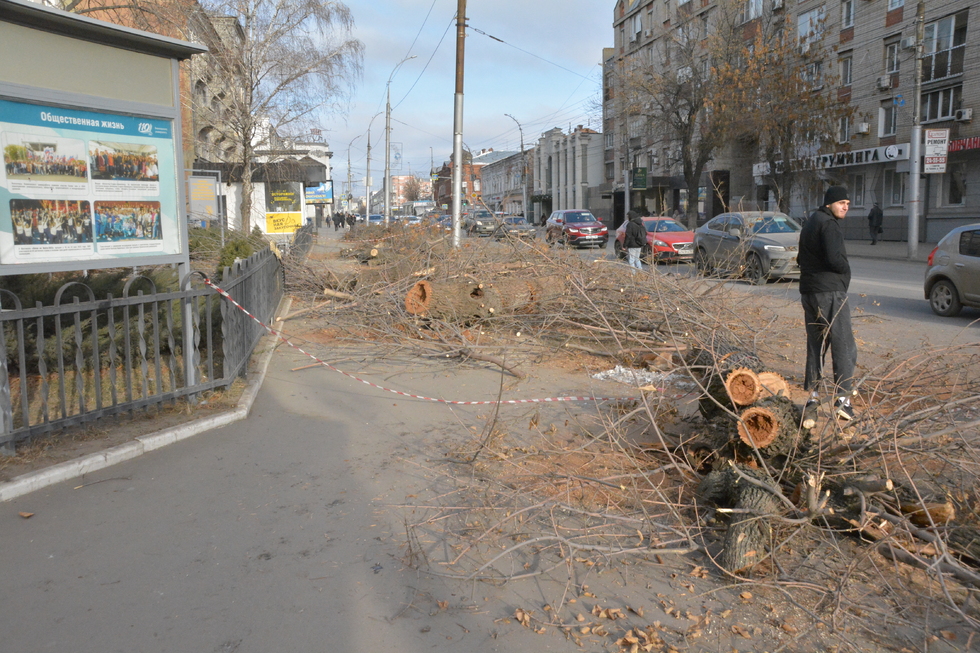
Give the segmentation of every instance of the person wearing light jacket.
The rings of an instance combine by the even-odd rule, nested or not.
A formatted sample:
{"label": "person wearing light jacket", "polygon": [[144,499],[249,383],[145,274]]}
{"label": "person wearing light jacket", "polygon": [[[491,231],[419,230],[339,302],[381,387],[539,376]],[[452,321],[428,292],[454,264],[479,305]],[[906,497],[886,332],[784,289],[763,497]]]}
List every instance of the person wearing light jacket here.
{"label": "person wearing light jacket", "polygon": [[818,386],[821,376],[823,357],[828,347],[832,356],[835,400],[834,413],[839,419],[848,420],[855,418],[850,402],[853,389],[853,379],[857,358],[857,349],[851,324],[850,309],[847,296],[851,275],[841,223],[850,206],[847,189],[842,186],[832,186],[827,189],[822,206],[813,212],[805,222],[800,235],[798,261],[801,272],[799,287],[804,314],[807,344],[804,389],[812,393],[805,409],[814,408],[819,401]]}

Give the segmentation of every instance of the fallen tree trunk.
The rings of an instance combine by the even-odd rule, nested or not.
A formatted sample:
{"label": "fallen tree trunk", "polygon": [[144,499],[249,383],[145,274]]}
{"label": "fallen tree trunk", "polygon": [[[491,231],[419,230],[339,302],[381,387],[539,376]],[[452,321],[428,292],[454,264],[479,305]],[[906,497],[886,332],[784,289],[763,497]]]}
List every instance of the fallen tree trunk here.
{"label": "fallen tree trunk", "polygon": [[699,485],[698,492],[702,500],[713,502],[721,506],[730,506],[733,510],[730,523],[726,532],[722,550],[717,561],[722,568],[734,574],[744,573],[760,562],[767,554],[767,544],[771,537],[771,528],[768,522],[768,516],[779,514],[780,502],[772,493],[759,485],[746,481],[740,474],[765,482],[765,477],[760,471],[749,468],[739,468],[739,472],[731,468],[710,472]]}
{"label": "fallen tree trunk", "polygon": [[498,293],[487,288],[484,284],[470,281],[440,282],[420,280],[407,293],[405,299],[405,308],[408,313],[422,317],[430,317],[451,322],[466,322],[475,319],[484,319],[501,313],[502,305]]}
{"label": "fallen tree trunk", "polygon": [[766,457],[790,454],[800,443],[800,437],[806,430],[801,427],[802,411],[789,398],[782,396],[771,396],[760,401],[742,412],[737,425],[738,436],[742,443],[752,448],[757,448]]}

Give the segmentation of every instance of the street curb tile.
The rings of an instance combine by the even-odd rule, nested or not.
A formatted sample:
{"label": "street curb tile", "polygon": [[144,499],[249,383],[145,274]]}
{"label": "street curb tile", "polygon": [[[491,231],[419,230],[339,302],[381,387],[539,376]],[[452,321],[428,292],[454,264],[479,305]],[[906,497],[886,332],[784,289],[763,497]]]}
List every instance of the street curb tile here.
{"label": "street curb tile", "polygon": [[[255,381],[246,388],[235,409],[218,415],[211,416],[155,433],[137,437],[132,441],[78,459],[57,464],[42,470],[18,476],[10,481],[0,484],[0,503],[7,501],[55,484],[82,476],[137,457],[143,454],[204,432],[225,426],[246,418],[262,384],[279,339],[278,334],[272,341],[259,365]],[[281,305],[281,314],[287,314],[292,301],[287,297]]]}

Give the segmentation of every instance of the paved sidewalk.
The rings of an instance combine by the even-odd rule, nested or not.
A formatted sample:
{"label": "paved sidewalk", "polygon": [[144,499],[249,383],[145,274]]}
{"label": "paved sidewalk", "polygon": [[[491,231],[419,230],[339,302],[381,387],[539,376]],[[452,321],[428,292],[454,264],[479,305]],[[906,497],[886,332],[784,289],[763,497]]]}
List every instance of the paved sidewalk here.
{"label": "paved sidewalk", "polygon": [[[870,240],[864,239],[860,240],[845,240],[848,256],[863,258],[898,260],[908,260],[908,243],[904,241],[880,241],[875,245],[871,245]],[[929,254],[937,244],[934,243],[918,243],[917,254],[914,260],[920,262],[926,262]]]}

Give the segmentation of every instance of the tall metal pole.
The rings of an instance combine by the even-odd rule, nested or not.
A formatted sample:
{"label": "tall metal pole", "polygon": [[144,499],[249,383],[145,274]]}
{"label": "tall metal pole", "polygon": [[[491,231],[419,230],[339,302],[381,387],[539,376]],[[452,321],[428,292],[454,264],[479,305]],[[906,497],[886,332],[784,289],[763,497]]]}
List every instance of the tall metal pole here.
{"label": "tall metal pole", "polygon": [[462,159],[463,155],[462,140],[463,122],[464,54],[466,19],[466,0],[457,0],[456,76],[454,102],[454,125],[452,181],[453,185],[452,198],[452,245],[455,249],[460,247],[461,241],[462,185]]}
{"label": "tall metal pole", "polygon": [[[347,160],[348,164],[347,179],[348,197],[353,198],[352,189],[352,169],[350,151],[351,153],[351,147],[354,141],[364,135],[357,135],[349,143],[347,151],[348,155]],[[350,209],[350,200],[348,199],[347,207],[349,212],[354,213]]]}
{"label": "tall metal pole", "polygon": [[386,89],[386,116],[385,139],[385,169],[383,185],[384,199],[384,223],[386,227],[389,225],[390,217],[390,129],[391,108],[390,105],[390,77]]}
{"label": "tall metal pole", "polygon": [[921,121],[922,52],[924,36],[925,4],[924,0],[919,0],[917,7],[916,26],[915,69],[912,125],[910,137],[910,164],[909,173],[910,189],[908,223],[907,254],[909,259],[914,259],[917,255],[918,245],[920,205],[921,157],[922,130]]}
{"label": "tall metal pole", "polygon": [[367,167],[365,184],[366,186],[366,194],[365,225],[370,225],[371,205],[372,179],[371,178],[371,148],[370,125],[367,132],[367,156],[366,167]]}
{"label": "tall metal pole", "polygon": [[505,116],[510,117],[518,126],[520,134],[520,140],[521,162],[522,166],[521,171],[521,180],[523,193],[522,206],[523,215],[527,219],[529,211],[528,206],[527,165],[524,146],[523,131],[521,124],[515,117],[510,114],[505,114]]}
{"label": "tall metal pole", "polygon": [[390,94],[390,86],[393,78],[396,72],[404,62],[417,58],[413,55],[405,58],[396,65],[392,71],[386,84],[386,104],[385,151],[385,173],[383,191],[384,189],[384,222],[386,227],[389,223],[390,217],[390,187],[391,183],[390,172],[390,136],[391,128],[390,121],[391,117]]}

